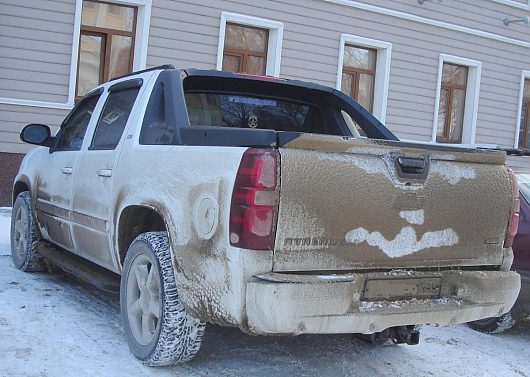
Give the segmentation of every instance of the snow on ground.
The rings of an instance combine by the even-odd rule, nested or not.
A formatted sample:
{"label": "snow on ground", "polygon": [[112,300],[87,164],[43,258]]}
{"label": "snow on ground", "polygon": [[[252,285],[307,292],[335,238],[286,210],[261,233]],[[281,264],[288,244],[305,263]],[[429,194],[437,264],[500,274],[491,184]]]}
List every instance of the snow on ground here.
{"label": "snow on ground", "polygon": [[9,253],[9,230],[8,211],[0,209],[0,315],[0,376],[154,376],[334,376],[381,376],[386,375],[409,376],[490,376],[530,376],[530,320],[522,321],[508,333],[492,336],[476,332],[462,325],[445,328],[422,327],[420,344],[416,346],[397,345],[372,346],[350,335],[305,335],[297,337],[256,337],[245,335],[236,329],[208,326],[202,348],[195,360],[183,366],[156,369],[145,367],[130,354],[122,331],[117,295],[104,293],[62,274],[24,273],[14,268]]}
{"label": "snow on ground", "polygon": [[0,207],[0,255],[10,255],[10,224],[11,208]]}

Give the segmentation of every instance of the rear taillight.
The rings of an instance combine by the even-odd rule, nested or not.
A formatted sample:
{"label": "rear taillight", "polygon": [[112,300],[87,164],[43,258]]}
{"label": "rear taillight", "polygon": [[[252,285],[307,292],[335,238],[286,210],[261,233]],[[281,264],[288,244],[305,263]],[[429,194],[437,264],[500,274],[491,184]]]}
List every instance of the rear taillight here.
{"label": "rear taillight", "polygon": [[279,155],[276,150],[267,149],[249,148],[243,154],[237,174],[233,190],[230,215],[230,244],[237,247],[258,250],[272,250],[274,246],[274,232],[278,202],[278,192],[277,187]]}
{"label": "rear taillight", "polygon": [[513,204],[510,218],[508,224],[507,230],[504,243],[504,247],[507,248],[511,247],[515,236],[517,233],[519,221],[520,201],[520,197],[516,174],[512,171],[514,170],[508,169],[511,177],[512,185],[512,190]]}

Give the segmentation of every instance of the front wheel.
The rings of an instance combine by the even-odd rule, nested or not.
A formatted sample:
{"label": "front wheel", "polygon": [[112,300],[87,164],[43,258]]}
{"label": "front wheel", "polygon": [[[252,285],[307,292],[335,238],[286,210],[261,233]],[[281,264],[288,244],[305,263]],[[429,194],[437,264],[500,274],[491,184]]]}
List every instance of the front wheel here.
{"label": "front wheel", "polygon": [[171,252],[166,232],[148,232],[140,235],[133,241],[129,248],[125,259],[120,288],[120,303],[125,332],[129,346],[133,354],[149,366],[160,366],[171,365],[191,360],[199,350],[204,332],[205,323],[189,315],[180,301],[176,286]]}
{"label": "front wheel", "polygon": [[475,321],[468,322],[468,326],[475,330],[485,333],[493,334],[502,333],[512,328],[516,323],[512,310],[499,317],[493,317]]}
{"label": "front wheel", "polygon": [[10,237],[11,239],[11,253],[12,259],[16,267],[22,271],[29,272],[42,271],[40,260],[37,256],[33,247],[33,243],[37,240],[34,220],[32,211],[30,194],[26,191],[19,193],[12,208]]}

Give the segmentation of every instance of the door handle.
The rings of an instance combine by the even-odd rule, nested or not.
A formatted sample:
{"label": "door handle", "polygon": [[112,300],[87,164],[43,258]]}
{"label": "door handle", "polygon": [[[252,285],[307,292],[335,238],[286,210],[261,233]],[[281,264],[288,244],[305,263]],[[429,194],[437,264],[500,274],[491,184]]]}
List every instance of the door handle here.
{"label": "door handle", "polygon": [[105,177],[111,177],[112,175],[112,170],[110,169],[98,169],[97,172],[98,176]]}
{"label": "door handle", "polygon": [[71,175],[73,172],[73,168],[69,167],[63,167],[61,170],[62,173],[67,175]]}

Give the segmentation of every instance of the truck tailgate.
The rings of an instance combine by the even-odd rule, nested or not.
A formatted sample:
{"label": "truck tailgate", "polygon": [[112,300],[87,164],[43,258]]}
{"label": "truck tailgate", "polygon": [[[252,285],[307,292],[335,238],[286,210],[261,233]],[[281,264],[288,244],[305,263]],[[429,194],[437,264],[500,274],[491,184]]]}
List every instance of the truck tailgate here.
{"label": "truck tailgate", "polygon": [[500,265],[503,259],[503,244],[512,205],[512,189],[503,153],[364,139],[346,139],[334,136],[304,135],[284,144],[279,150],[281,158],[281,175],[280,198],[274,255],[274,271],[338,271],[363,269],[426,268],[469,266]]}

